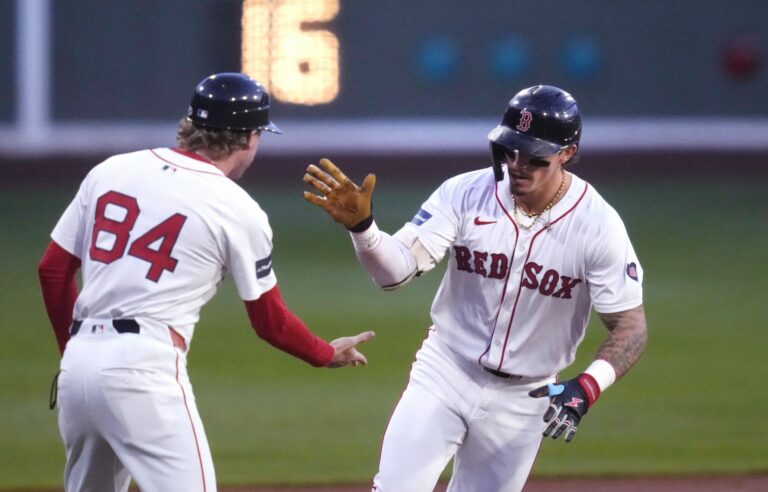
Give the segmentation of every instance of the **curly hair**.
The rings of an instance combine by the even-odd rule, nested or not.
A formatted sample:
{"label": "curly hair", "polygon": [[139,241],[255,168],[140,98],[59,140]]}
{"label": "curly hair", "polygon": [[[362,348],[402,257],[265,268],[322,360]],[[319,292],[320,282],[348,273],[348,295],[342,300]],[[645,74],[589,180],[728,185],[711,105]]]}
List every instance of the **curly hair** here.
{"label": "curly hair", "polygon": [[216,160],[229,156],[236,151],[247,147],[251,131],[221,130],[211,129],[195,126],[188,117],[184,117],[179,122],[176,140],[177,146],[190,151],[205,150],[211,159]]}

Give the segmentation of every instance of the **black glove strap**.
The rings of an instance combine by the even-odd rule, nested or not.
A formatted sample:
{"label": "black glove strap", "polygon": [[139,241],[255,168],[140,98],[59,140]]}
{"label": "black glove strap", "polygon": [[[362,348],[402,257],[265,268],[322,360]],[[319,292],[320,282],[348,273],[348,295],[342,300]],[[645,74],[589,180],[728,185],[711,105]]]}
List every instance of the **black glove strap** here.
{"label": "black glove strap", "polygon": [[348,227],[349,232],[358,233],[366,231],[373,223],[374,219],[372,214],[360,222],[351,227]]}

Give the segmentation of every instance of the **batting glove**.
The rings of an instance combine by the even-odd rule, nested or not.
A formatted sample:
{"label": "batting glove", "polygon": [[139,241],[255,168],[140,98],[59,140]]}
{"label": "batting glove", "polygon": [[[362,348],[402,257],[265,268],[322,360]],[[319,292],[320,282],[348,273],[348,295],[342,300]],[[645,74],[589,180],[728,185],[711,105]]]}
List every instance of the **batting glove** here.
{"label": "batting glove", "polygon": [[576,432],[581,419],[598,398],[600,394],[600,388],[596,381],[591,375],[583,373],[576,378],[561,383],[545,385],[529,392],[529,396],[537,398],[546,396],[550,398],[550,404],[543,417],[544,422],[549,424],[542,435],[546,437],[551,436],[554,440],[563,435],[566,442],[571,442]]}
{"label": "batting glove", "polygon": [[309,165],[303,179],[307,183],[315,188],[319,195],[308,191],[303,192],[305,199],[325,210],[333,220],[343,225],[353,232],[362,232],[368,229],[373,222],[372,209],[372,195],[376,180],[375,175],[367,174],[360,187],[351,180],[329,159],[324,158],[319,161],[321,168],[314,165]]}

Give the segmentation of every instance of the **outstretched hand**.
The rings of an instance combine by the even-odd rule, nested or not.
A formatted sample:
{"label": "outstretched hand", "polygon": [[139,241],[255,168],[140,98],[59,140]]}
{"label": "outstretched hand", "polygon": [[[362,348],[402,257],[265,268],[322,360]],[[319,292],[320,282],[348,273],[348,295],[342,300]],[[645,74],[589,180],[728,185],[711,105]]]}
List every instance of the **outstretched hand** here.
{"label": "outstretched hand", "polygon": [[324,158],[318,161],[323,170],[313,164],[309,165],[302,180],[314,187],[320,194],[305,191],[303,195],[306,200],[323,209],[335,221],[350,229],[369,218],[372,213],[372,195],[376,180],[375,175],[370,174],[365,177],[361,187],[348,178],[341,170],[328,159]]}
{"label": "outstretched hand", "polygon": [[336,349],[334,355],[330,363],[325,367],[336,368],[351,366],[355,367],[360,364],[367,365],[367,360],[365,356],[357,350],[356,346],[371,339],[375,336],[375,332],[371,331],[366,331],[354,336],[337,338],[329,343]]}

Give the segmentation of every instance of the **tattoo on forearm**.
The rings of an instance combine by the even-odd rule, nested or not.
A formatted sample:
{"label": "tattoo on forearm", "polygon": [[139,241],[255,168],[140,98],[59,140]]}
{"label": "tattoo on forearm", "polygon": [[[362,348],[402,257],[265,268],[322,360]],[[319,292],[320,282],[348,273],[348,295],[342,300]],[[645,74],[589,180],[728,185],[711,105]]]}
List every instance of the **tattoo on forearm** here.
{"label": "tattoo on forearm", "polygon": [[647,332],[644,308],[640,306],[623,312],[607,314],[600,314],[602,321],[611,333],[598,350],[597,357],[610,363],[616,369],[617,379],[621,378],[639,359],[645,348],[647,341]]}

